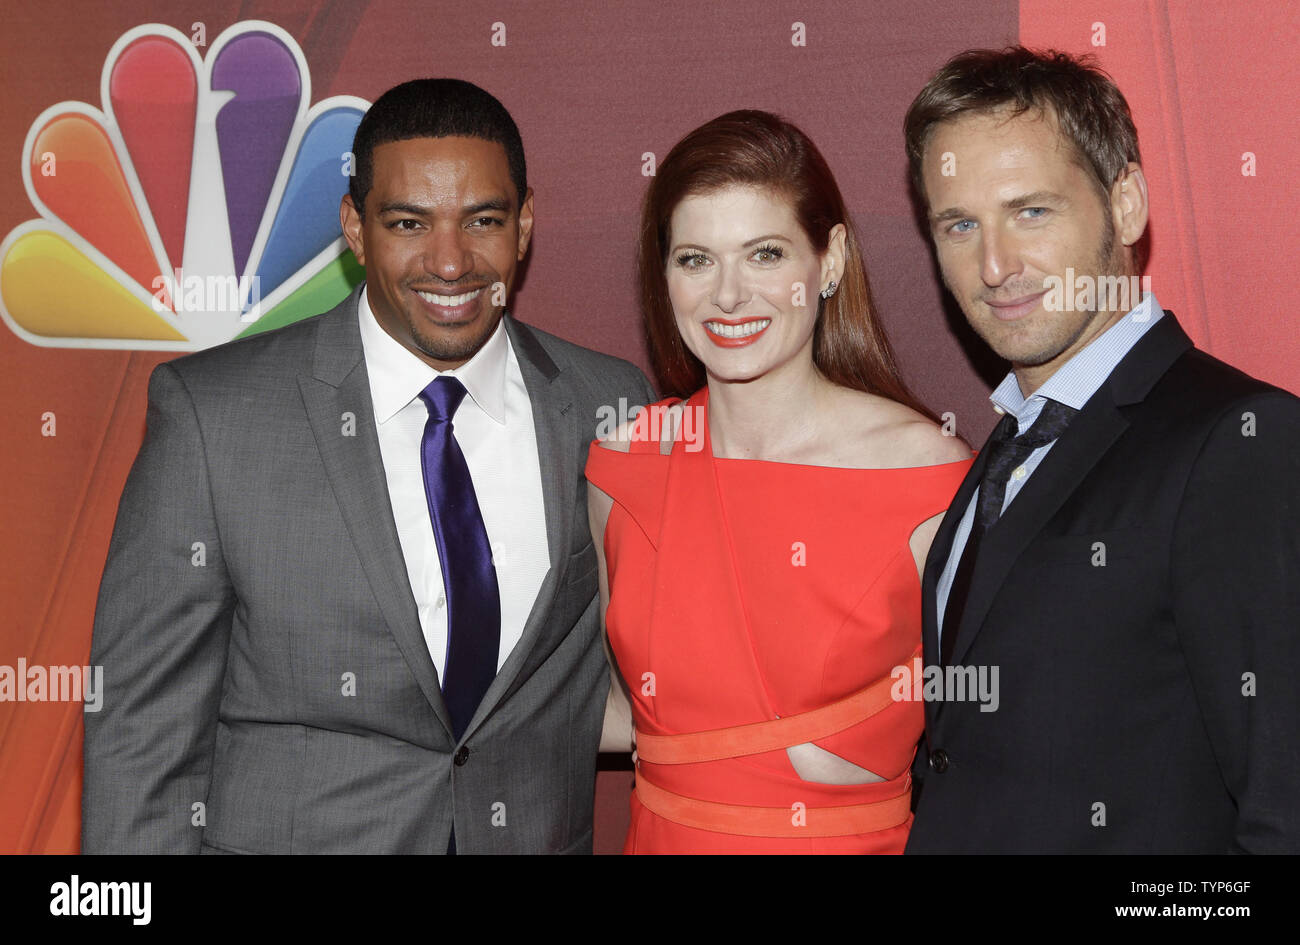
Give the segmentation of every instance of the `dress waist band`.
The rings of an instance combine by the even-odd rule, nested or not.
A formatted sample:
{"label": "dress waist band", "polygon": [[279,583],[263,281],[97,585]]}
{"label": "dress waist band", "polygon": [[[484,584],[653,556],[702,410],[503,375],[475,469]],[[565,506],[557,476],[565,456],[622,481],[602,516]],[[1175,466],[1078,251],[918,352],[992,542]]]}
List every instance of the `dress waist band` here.
{"label": "dress waist band", "polygon": [[[872,717],[893,703],[892,689],[895,681],[892,673],[845,698],[819,708],[794,715],[715,730],[667,735],[636,733],[636,757],[654,764],[682,764],[714,761],[782,749],[828,737]],[[919,646],[909,659],[914,659],[920,652]]]}
{"label": "dress waist band", "polygon": [[910,773],[898,779],[903,785],[903,792],[894,797],[875,802],[845,806],[809,807],[797,802],[788,808],[775,808],[732,805],[700,800],[673,793],[650,782],[637,770],[635,792],[643,807],[669,821],[692,828],[741,836],[785,838],[803,838],[849,836],[885,830],[904,823],[910,818]]}

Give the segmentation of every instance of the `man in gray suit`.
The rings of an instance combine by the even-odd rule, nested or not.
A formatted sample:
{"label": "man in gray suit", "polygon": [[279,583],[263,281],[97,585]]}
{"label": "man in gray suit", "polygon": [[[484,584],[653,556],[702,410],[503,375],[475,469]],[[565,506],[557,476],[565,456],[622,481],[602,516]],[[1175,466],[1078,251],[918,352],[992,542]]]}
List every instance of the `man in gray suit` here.
{"label": "man in gray suit", "polygon": [[533,210],[517,128],[497,99],[468,83],[443,79],[406,83],[382,95],[362,120],[354,148],[356,172],[340,211],[345,237],[366,270],[367,282],[334,310],[292,326],[160,365],[151,377],[147,436],[124,491],[100,593],[91,657],[105,672],[104,710],[86,716],[83,851],[99,852],[591,852],[596,753],[609,678],[599,636],[596,559],[586,524],[583,463],[599,417],[622,399],[638,405],[654,398],[643,374],[629,363],[577,347],[517,321],[503,309],[532,234]]}

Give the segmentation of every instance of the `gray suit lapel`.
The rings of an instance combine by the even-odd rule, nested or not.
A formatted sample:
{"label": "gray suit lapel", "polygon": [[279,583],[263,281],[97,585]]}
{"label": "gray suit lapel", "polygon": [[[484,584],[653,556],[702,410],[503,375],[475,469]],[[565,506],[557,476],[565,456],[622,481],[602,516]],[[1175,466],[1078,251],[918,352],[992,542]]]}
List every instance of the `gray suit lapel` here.
{"label": "gray suit lapel", "polygon": [[[359,289],[336,308],[320,318],[311,376],[300,375],[299,383],[305,407],[329,481],[372,590],[390,631],[426,698],[449,733],[452,729],[435,669],[422,632],[394,520],[375,425],[373,408],[359,331],[357,310]],[[343,435],[344,413],[355,417],[355,436]]]}
{"label": "gray suit lapel", "polygon": [[565,577],[564,570],[572,540],[573,502],[577,493],[579,429],[572,392],[555,362],[551,359],[530,329],[507,314],[504,323],[519,363],[532,408],[538,452],[551,567],[543,581],[518,642],[485,695],[466,731],[467,738],[501,701],[513,693],[545,654],[536,647],[547,625],[557,591]]}

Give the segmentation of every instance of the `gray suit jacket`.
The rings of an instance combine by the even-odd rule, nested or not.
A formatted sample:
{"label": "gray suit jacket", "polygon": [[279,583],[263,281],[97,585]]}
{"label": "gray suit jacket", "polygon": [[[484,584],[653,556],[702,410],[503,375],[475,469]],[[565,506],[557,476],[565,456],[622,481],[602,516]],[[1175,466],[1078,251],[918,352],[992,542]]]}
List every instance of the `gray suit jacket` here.
{"label": "gray suit jacket", "polygon": [[96,614],[91,659],[105,671],[103,709],[85,715],[83,852],[445,852],[453,823],[460,852],[591,852],[595,761],[608,678],[600,639],[596,560],[586,520],[585,456],[602,406],[653,400],[645,375],[627,362],[581,348],[505,317],[530,397],[537,435],[551,565],[522,634],[460,742],[456,744],[409,586],[379,451],[354,294],[332,311],[292,326],[159,365],[151,377],[147,434],[121,500]]}

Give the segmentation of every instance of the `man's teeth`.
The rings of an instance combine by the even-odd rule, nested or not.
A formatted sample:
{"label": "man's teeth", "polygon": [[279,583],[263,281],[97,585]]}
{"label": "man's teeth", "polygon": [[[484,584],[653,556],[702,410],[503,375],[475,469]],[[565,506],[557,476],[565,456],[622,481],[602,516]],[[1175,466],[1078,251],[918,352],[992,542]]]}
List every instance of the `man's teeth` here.
{"label": "man's teeth", "polygon": [[471,292],[453,296],[441,295],[429,292],[417,291],[421,298],[432,304],[444,307],[454,307],[466,303],[479,295],[484,290],[480,288]]}
{"label": "man's teeth", "polygon": [[766,328],[770,323],[771,319],[761,319],[743,323],[739,325],[730,325],[712,321],[708,321],[704,323],[707,329],[714,334],[726,338],[737,338],[750,336]]}

